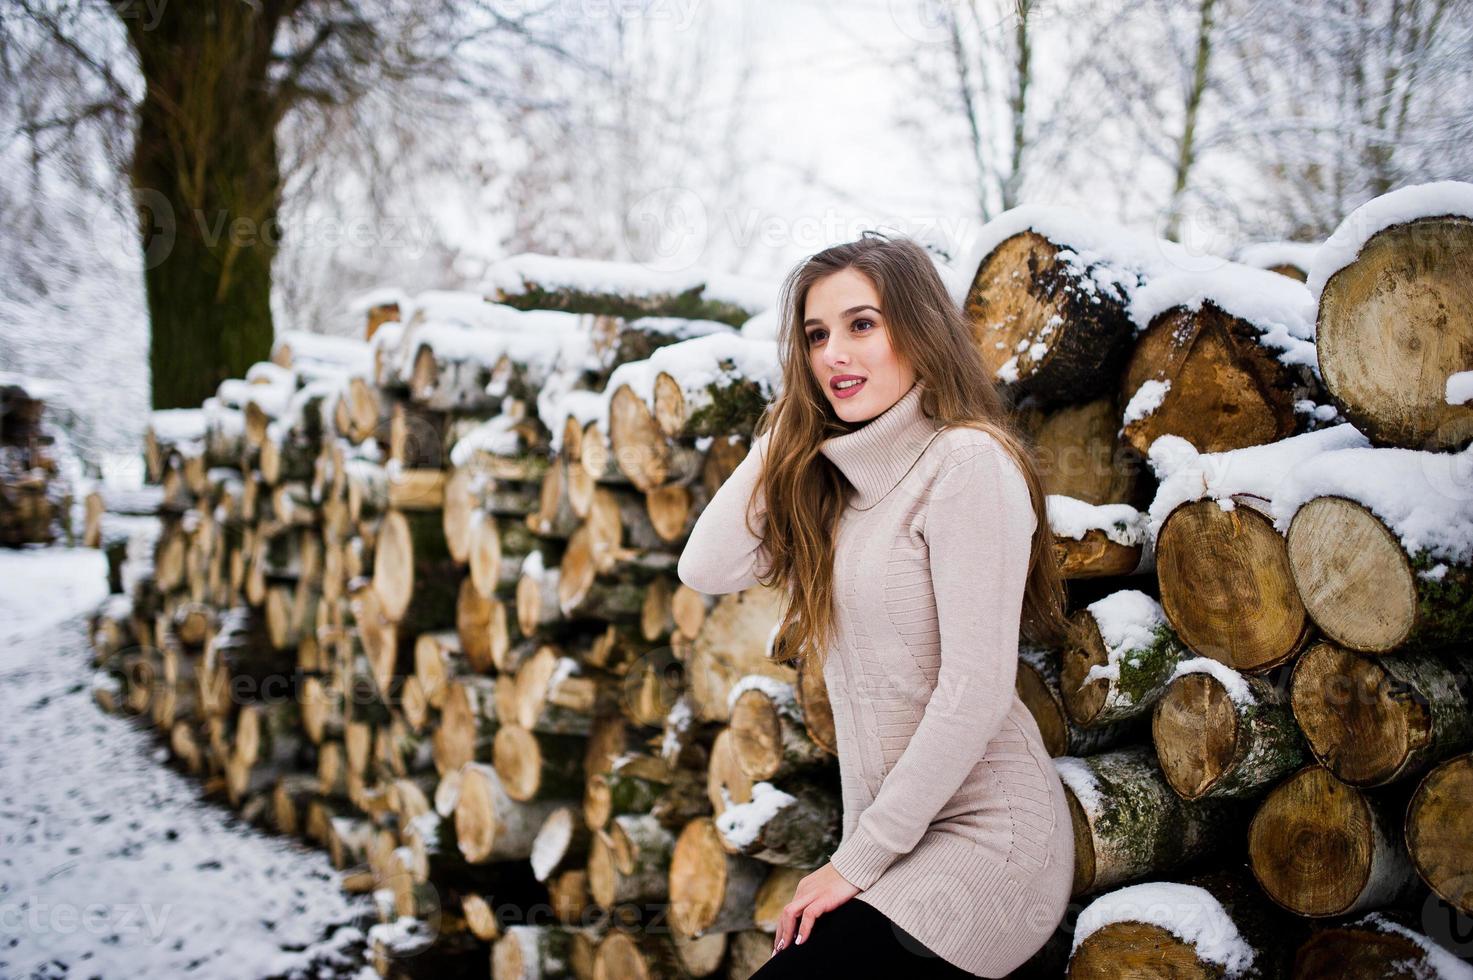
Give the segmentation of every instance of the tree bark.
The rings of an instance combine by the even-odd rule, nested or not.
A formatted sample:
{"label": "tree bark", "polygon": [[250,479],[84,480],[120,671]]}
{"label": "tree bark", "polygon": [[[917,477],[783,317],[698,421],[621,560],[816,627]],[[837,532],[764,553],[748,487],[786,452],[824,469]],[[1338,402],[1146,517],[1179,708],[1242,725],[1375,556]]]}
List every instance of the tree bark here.
{"label": "tree bark", "polygon": [[151,323],[152,404],[156,408],[198,406],[227,378],[244,377],[251,364],[269,359],[274,332],[270,303],[271,267],[281,235],[277,214],[283,185],[274,130],[284,108],[269,76],[273,43],[287,6],[238,4],[229,0],[207,0],[161,7],[155,23],[121,15],[146,85],[138,111],[132,177],[140,221],[146,294]]}

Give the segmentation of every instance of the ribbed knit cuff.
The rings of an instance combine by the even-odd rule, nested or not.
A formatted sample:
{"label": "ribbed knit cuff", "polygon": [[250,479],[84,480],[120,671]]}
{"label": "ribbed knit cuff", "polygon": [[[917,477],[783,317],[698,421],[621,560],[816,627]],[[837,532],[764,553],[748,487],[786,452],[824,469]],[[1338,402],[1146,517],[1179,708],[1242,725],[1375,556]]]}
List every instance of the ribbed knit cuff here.
{"label": "ribbed knit cuff", "polygon": [[854,886],[862,890],[869,888],[892,863],[899,858],[899,854],[881,846],[862,828],[856,827],[832,854],[830,861],[843,877]]}

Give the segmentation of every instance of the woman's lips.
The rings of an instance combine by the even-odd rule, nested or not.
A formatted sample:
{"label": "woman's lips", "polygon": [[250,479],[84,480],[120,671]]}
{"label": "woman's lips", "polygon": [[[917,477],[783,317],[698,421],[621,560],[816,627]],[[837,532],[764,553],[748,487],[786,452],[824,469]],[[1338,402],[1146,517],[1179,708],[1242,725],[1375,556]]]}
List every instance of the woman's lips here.
{"label": "woman's lips", "polygon": [[841,399],[851,397],[860,391],[866,382],[862,379],[859,383],[845,388],[837,388],[833,389],[835,396]]}

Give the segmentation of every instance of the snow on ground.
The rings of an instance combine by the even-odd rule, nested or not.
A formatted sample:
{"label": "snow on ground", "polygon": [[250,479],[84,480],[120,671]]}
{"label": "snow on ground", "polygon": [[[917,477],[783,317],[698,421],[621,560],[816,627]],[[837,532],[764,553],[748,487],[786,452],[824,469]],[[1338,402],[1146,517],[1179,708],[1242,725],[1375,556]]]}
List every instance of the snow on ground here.
{"label": "snow on ground", "polygon": [[6,978],[181,977],[193,978],[376,977],[361,955],[364,931],[373,920],[368,898],[344,894],[324,852],[250,827],[224,807],[199,800],[199,783],[166,765],[160,744],[149,730],[98,709],[91,698],[86,616],[106,595],[104,557],[95,550],[52,548],[0,552],[0,716],[7,720],[0,728],[0,975]]}

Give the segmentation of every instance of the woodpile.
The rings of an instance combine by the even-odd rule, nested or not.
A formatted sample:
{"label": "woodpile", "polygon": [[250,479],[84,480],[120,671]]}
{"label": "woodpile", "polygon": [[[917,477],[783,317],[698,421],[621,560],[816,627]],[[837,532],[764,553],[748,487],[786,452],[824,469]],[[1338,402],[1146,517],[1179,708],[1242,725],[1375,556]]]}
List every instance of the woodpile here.
{"label": "woodpile", "polygon": [[68,475],[63,472],[58,432],[47,414],[47,401],[56,402],[58,395],[49,383],[0,372],[0,545],[15,547],[31,544],[71,543],[74,535],[71,513],[73,489]]}
{"label": "woodpile", "polygon": [[[820,676],[766,656],[782,597],[763,587],[718,597],[692,592],[674,574],[682,544],[705,502],[741,460],[779,372],[770,328],[731,280],[523,255],[499,268],[488,294],[381,294],[360,305],[371,341],[284,336],[272,356],[190,415],[164,415],[146,442],[156,524],[125,549],[121,589],[96,615],[97,702],[157,725],[176,762],[251,820],[326,848],[348,886],[375,893],[383,920],[369,940],[381,976],[747,977],[765,960],[781,905],[838,844],[841,824],[833,720]],[[1468,817],[1473,795],[1469,558],[1456,547],[1473,521],[1473,492],[1458,498],[1454,448],[1395,445],[1343,423],[1344,402],[1313,359],[1316,299],[1307,286],[1260,270],[1167,268],[1103,237],[1071,241],[1069,221],[1023,209],[1002,218],[965,301],[979,341],[1043,456],[1056,549],[1066,571],[1078,644],[1021,651],[1016,689],[1039,723],[1069,795],[1080,915],[1015,976],[1115,976],[1169,968],[1172,976],[1318,976],[1348,961],[1368,977],[1391,962],[1441,963],[1413,912],[1425,901],[1473,915]],[[1381,462],[1394,468],[1408,506],[1386,509]]]}
{"label": "woodpile", "polygon": [[[1023,649],[1017,686],[1055,756],[1074,818],[1078,922],[1017,976],[1270,976],[1470,976],[1446,945],[1465,957],[1472,882],[1473,682],[1467,673],[1473,634],[1473,408],[1455,392],[1473,337],[1468,290],[1473,186],[1453,185],[1457,214],[1374,201],[1312,262],[1304,250],[1276,248],[1209,263],[1049,208],[1021,208],[993,223],[965,302],[978,338],[1037,447],[1050,493],[1050,520],[1060,545],[1074,506],[1134,505],[1145,512],[1144,552],[1138,566],[1070,585],[1076,640],[1063,650]],[[1078,378],[1079,350],[1092,348],[1099,376]],[[1078,548],[1060,547],[1066,575],[1077,573]]]}

